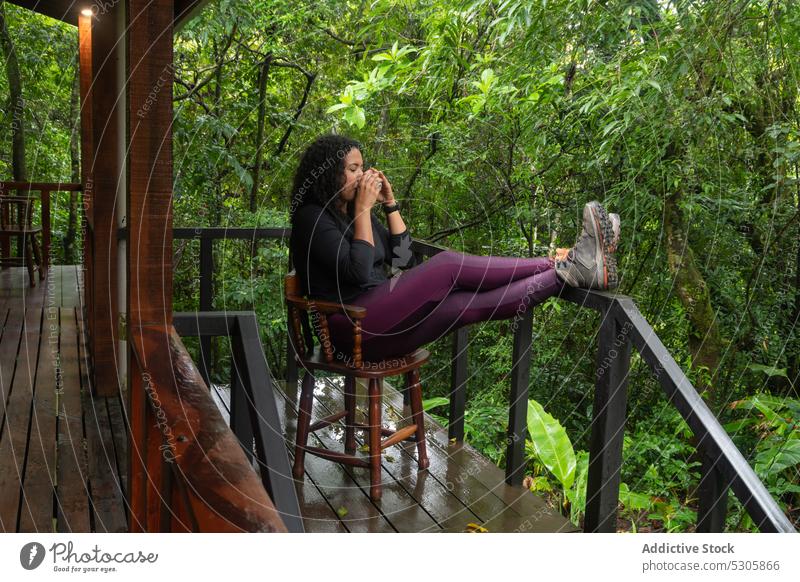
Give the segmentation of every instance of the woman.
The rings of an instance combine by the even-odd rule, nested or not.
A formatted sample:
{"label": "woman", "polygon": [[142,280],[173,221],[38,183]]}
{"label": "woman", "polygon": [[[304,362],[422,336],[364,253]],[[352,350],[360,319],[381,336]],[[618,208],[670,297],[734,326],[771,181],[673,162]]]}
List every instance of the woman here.
{"label": "woman", "polygon": [[[598,289],[611,289],[617,286],[615,251],[619,234],[619,216],[607,214],[600,204],[592,201],[584,209],[584,230],[573,249],[559,249],[555,258],[488,257],[445,251],[416,266],[410,249],[411,239],[394,196],[393,187],[382,171],[372,168],[365,171],[360,143],[344,136],[328,135],[318,138],[304,153],[295,176],[291,206],[292,233],[289,247],[302,289],[308,297],[361,306],[368,310],[362,322],[362,355],[368,361],[403,356],[457,328],[480,321],[508,319],[560,292],[565,284]],[[344,314],[328,317],[331,342],[338,353],[349,354],[352,349],[352,324]],[[384,210],[388,228],[370,211],[376,205]],[[390,279],[384,271],[387,267],[397,272]]]}

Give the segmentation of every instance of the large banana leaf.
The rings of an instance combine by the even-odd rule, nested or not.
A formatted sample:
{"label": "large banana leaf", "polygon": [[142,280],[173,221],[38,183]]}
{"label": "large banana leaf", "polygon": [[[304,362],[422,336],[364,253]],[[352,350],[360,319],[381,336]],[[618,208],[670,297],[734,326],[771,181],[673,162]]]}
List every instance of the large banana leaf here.
{"label": "large banana leaf", "polygon": [[540,404],[534,400],[529,400],[528,404],[527,419],[528,432],[537,456],[545,466],[560,482],[565,489],[569,489],[574,481],[576,466],[576,459],[573,447],[564,428],[560,423],[544,410]]}

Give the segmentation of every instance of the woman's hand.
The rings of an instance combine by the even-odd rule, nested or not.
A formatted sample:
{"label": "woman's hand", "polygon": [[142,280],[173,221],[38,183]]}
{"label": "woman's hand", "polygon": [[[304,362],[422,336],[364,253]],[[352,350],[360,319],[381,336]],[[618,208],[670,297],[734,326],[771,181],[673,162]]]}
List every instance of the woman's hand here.
{"label": "woman's hand", "polygon": [[390,205],[395,203],[392,186],[382,171],[376,170],[378,176],[382,182],[382,187],[378,197],[378,201],[386,205]]}
{"label": "woman's hand", "polygon": [[370,168],[362,176],[359,183],[355,201],[356,205],[356,209],[361,211],[371,209],[379,198],[380,190],[378,183],[379,179],[378,174],[374,169]]}

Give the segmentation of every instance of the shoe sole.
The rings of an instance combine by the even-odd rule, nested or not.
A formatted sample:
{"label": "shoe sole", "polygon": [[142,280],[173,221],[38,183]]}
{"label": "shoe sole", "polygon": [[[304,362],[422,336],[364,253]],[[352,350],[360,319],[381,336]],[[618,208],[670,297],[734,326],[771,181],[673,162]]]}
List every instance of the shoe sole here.
{"label": "shoe sole", "polygon": [[612,242],[609,246],[610,252],[615,253],[619,245],[620,233],[621,224],[619,215],[614,213],[609,213],[608,215],[612,225],[612,229],[613,237]]}
{"label": "shoe sole", "polygon": [[605,290],[617,287],[617,270],[616,259],[610,246],[615,242],[612,222],[604,208],[597,201],[592,201],[586,205],[592,217],[591,223],[593,227],[595,238],[601,242],[596,250],[596,264],[603,264],[603,281],[596,282],[600,288]]}

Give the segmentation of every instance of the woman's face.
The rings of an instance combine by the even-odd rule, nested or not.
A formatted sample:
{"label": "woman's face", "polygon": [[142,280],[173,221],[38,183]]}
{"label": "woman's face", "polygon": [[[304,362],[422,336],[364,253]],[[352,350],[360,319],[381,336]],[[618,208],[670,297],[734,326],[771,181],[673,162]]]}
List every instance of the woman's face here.
{"label": "woman's face", "polygon": [[348,202],[355,198],[357,185],[363,174],[363,159],[360,150],[356,148],[352,148],[348,153],[344,159],[344,176],[343,185],[339,197],[342,200]]}

